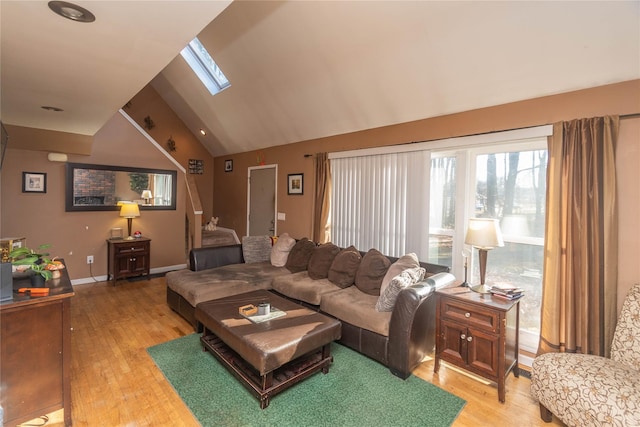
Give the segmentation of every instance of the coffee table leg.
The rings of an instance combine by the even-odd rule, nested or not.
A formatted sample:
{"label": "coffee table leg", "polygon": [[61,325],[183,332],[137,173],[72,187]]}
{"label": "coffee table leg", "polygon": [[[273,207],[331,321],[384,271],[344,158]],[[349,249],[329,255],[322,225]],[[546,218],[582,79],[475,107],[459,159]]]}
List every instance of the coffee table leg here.
{"label": "coffee table leg", "polygon": [[261,377],[261,381],[262,393],[260,397],[260,405],[261,409],[265,409],[269,405],[270,399],[270,394],[264,392],[271,388],[273,384],[273,372],[269,372]]}
{"label": "coffee table leg", "polygon": [[[324,345],[322,348],[322,359],[324,360],[328,358],[331,358],[331,362],[334,360],[331,357],[331,343],[328,344]],[[323,374],[327,374],[329,370],[329,365],[322,367],[322,372]]]}

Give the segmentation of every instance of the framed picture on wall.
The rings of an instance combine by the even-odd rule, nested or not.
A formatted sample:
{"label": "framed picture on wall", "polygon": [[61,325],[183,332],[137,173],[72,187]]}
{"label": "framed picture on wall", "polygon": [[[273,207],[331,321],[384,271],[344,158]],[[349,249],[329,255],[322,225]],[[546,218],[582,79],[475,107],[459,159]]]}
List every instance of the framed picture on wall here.
{"label": "framed picture on wall", "polygon": [[22,187],[23,185],[22,193],[46,193],[46,173],[26,172],[22,172]]}
{"label": "framed picture on wall", "polygon": [[288,174],[288,195],[303,195],[303,173],[297,173],[295,174]]}
{"label": "framed picture on wall", "polygon": [[225,160],[224,167],[225,172],[229,172],[233,171],[233,160],[229,159],[227,160]]}

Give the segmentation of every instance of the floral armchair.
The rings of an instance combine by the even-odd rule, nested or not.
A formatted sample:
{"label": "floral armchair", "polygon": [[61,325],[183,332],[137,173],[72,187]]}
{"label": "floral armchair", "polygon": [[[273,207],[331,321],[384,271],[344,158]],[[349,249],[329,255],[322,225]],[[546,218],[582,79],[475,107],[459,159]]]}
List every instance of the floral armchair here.
{"label": "floral armchair", "polygon": [[613,338],[610,359],[593,355],[561,353],[548,353],[536,357],[532,365],[531,395],[539,401],[541,417],[545,422],[551,422],[553,413],[568,426],[640,426],[640,283],[631,289],[623,305]]}

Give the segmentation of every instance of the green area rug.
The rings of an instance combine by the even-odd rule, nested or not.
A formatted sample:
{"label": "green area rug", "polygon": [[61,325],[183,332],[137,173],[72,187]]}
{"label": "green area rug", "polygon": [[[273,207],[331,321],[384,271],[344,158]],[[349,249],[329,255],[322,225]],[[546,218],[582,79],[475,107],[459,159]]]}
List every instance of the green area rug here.
{"label": "green area rug", "polygon": [[197,334],[192,334],[172,341],[148,348],[148,352],[177,392],[203,426],[275,426],[450,426],[465,404],[464,400],[412,375],[404,381],[392,375],[386,367],[346,347],[333,343],[332,348],[334,359],[328,374],[317,373],[300,383],[272,398],[268,407],[261,411],[257,399],[210,354],[203,351]]}

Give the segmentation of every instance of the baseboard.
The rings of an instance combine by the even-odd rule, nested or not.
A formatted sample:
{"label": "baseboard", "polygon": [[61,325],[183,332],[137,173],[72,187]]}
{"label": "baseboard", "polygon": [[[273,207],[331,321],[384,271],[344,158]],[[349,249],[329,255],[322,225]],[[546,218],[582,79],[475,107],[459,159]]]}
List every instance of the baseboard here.
{"label": "baseboard", "polygon": [[[94,276],[92,277],[75,279],[71,280],[71,285],[80,285],[106,281],[108,280],[108,275],[101,275],[99,276]],[[177,265],[167,266],[155,268],[150,269],[150,275],[156,275],[163,274],[170,271],[179,270],[187,268],[187,264],[179,264]]]}

